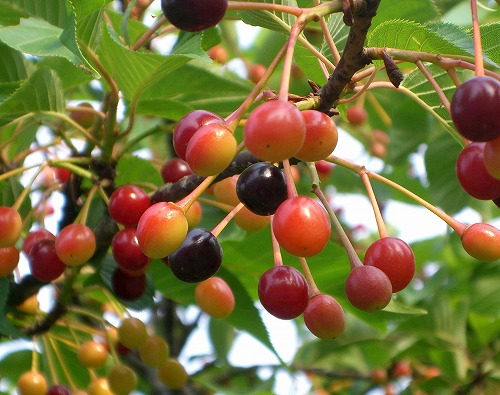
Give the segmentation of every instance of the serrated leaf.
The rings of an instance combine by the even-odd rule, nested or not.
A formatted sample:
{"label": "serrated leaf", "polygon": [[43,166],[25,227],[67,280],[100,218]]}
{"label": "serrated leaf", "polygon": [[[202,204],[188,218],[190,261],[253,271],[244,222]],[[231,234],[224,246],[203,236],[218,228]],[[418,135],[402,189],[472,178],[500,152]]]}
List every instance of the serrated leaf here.
{"label": "serrated leaf", "polygon": [[480,26],[481,38],[484,52],[488,57],[490,59],[498,65],[500,62],[500,46],[498,38],[500,34],[500,23],[493,23],[491,24],[487,24]]}
{"label": "serrated leaf", "polygon": [[116,168],[116,174],[115,183],[117,186],[126,184],[143,183],[149,183],[153,185],[159,186],[163,184],[161,176],[158,170],[152,165],[150,161],[139,157],[131,156],[122,156],[119,161]]}
{"label": "serrated leaf", "polygon": [[78,21],[97,11],[101,9],[114,0],[70,0],[73,5],[75,12],[78,17]]}
{"label": "serrated leaf", "polygon": [[439,17],[439,14],[432,0],[405,0],[404,2],[392,1],[381,1],[378,9],[377,14],[373,20],[373,26],[376,26],[384,21],[397,18],[402,19],[406,19],[424,23]]}
{"label": "serrated leaf", "polygon": [[[258,26],[286,34],[288,34],[296,19],[296,17],[290,14],[279,12],[273,12],[265,10],[247,10],[243,11],[238,11],[242,21],[253,26]],[[285,5],[294,7],[298,7],[295,0],[280,0],[276,1],[272,0],[266,0],[263,2]]]}
{"label": "serrated leaf", "polygon": [[[50,24],[63,28],[67,22],[67,15],[66,0],[47,0],[43,1],[37,0],[1,0],[0,4],[3,16],[5,11],[11,18],[15,15],[19,15],[19,17],[13,24],[17,24],[20,18],[35,17],[44,20]],[[1,23],[6,25],[8,23]]]}
{"label": "serrated leaf", "polygon": [[209,57],[206,52],[211,47],[220,42],[220,35],[215,27],[198,33],[194,33],[182,31],[179,33],[178,38],[172,50],[172,54],[186,55],[196,57],[208,61]]}

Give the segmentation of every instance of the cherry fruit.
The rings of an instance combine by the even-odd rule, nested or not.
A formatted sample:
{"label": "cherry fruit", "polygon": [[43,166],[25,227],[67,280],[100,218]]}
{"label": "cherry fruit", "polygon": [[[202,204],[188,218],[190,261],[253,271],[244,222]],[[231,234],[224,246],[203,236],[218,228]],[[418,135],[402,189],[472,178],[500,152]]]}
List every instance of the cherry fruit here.
{"label": "cherry fruit", "polygon": [[219,202],[234,207],[240,203],[237,193],[236,189],[237,181],[239,177],[238,175],[233,175],[233,176],[225,178],[221,180],[214,184],[213,193],[214,198]]}
{"label": "cherry fruit", "polygon": [[484,154],[483,159],[485,167],[489,174],[496,179],[500,179],[500,137],[489,141],[485,143],[484,150]]}
{"label": "cherry fruit", "polygon": [[405,288],[409,284],[413,277],[415,272],[415,258],[411,247],[401,239],[393,237],[384,237],[377,240],[369,246],[365,253],[364,264],[376,267],[383,271],[390,279],[392,286],[392,292],[398,292]]}
{"label": "cherry fruit", "polygon": [[258,284],[258,293],[259,299],[263,307],[272,315],[280,319],[287,320],[295,318],[302,314],[306,309],[309,303],[308,286],[305,278],[298,270],[293,267],[284,265],[279,265],[267,270],[261,277]]}
{"label": "cherry fruit", "polygon": [[270,217],[256,214],[249,210],[247,207],[243,206],[236,214],[234,218],[235,224],[242,229],[252,232],[258,231],[264,229],[269,225],[270,221]]}
{"label": "cherry fruit", "polygon": [[122,270],[118,266],[113,272],[111,279],[112,290],[117,297],[125,301],[134,301],[140,298],[145,292],[147,288],[147,278],[145,272],[130,274]]}
{"label": "cherry fruit", "polygon": [[312,297],[309,301],[308,305],[303,314],[305,324],[311,333],[321,339],[333,339],[339,336],[344,332],[345,326],[345,314],[343,309],[336,299],[329,295],[323,294],[319,294]]}
{"label": "cherry fruit", "polygon": [[0,247],[8,247],[12,246],[16,243],[20,236],[22,229],[22,219],[18,211],[12,207],[4,206],[0,206]]}
{"label": "cherry fruit", "polygon": [[278,208],[274,215],[272,225],[273,231],[278,242],[287,252],[296,256],[307,257],[313,256],[319,253],[326,245],[330,239],[331,231],[331,223],[325,209],[315,200],[306,196],[298,196],[285,200]]}
{"label": "cherry fruit", "polygon": [[161,382],[170,389],[175,390],[181,390],[188,380],[188,375],[183,365],[176,359],[171,358],[157,370],[157,376],[160,382]]}
{"label": "cherry fruit", "polygon": [[184,177],[193,174],[193,172],[188,163],[184,160],[180,158],[175,157],[170,159],[163,164],[160,171],[162,178],[165,183],[174,183],[178,181]]}
{"label": "cherry fruit", "polygon": [[274,214],[280,205],[287,199],[288,195],[284,173],[277,167],[269,163],[260,162],[252,165],[245,169],[238,178],[236,185],[236,192],[239,199],[249,210],[256,214],[264,216]]}
{"label": "cherry fruit", "polygon": [[44,239],[50,239],[55,240],[56,236],[52,233],[46,229],[40,228],[41,229],[34,230],[29,232],[24,239],[22,245],[22,252],[27,256],[30,251],[32,246],[38,241]]}
{"label": "cherry fruit", "polygon": [[144,273],[152,260],[144,254],[141,249],[138,242],[135,228],[124,228],[115,234],[112,240],[111,246],[112,248],[112,254],[117,264],[121,270],[131,275],[140,274]]}
{"label": "cherry fruit", "polygon": [[306,124],[306,134],[304,142],[301,149],[294,156],[300,160],[312,162],[323,160],[331,154],[337,145],[338,141],[338,133],[337,128],[330,116],[322,112],[314,110],[303,110],[302,115]]}
{"label": "cherry fruit", "polygon": [[289,102],[281,100],[271,100],[260,105],[251,112],[245,124],[243,132],[245,145],[251,153],[262,160],[272,162],[279,162],[294,156],[302,148],[306,135],[306,126],[305,121],[301,113],[295,105]]}
{"label": "cherry fruit", "polygon": [[56,252],[59,258],[68,266],[77,266],[86,263],[93,255],[96,249],[96,239],[93,231],[87,226],[83,224],[74,223],[66,226],[56,235],[55,246]]}
{"label": "cherry fruit", "polygon": [[112,392],[118,395],[127,395],[131,393],[137,386],[137,377],[134,371],[129,367],[123,364],[115,365],[108,374],[107,378],[109,386]]}
{"label": "cherry fruit", "polygon": [[67,386],[58,384],[60,385],[54,385],[50,387],[47,391],[46,395],[73,395]]}
{"label": "cherry fruit", "polygon": [[85,129],[92,127],[94,123],[97,118],[94,108],[91,103],[83,102],[78,104],[74,110],[70,111],[69,115],[71,119],[77,123]]}
{"label": "cherry fruit", "polygon": [[139,348],[139,355],[143,363],[147,366],[153,368],[158,368],[167,362],[170,355],[170,350],[168,345],[165,340],[161,337],[157,335],[150,335],[146,340]]}
{"label": "cherry fruit", "polygon": [[267,70],[267,69],[264,65],[260,64],[253,64],[249,67],[248,74],[248,79],[254,83],[256,84],[262,79],[265,74]]}
{"label": "cherry fruit", "polygon": [[142,215],[151,205],[150,199],[146,192],[140,187],[133,185],[122,185],[115,190],[111,195],[109,199],[108,211],[112,219],[118,223],[128,227],[135,227],[138,223]]}
{"label": "cherry fruit", "polygon": [[352,125],[353,125],[357,126],[362,124],[365,123],[368,118],[368,113],[364,107],[360,105],[354,105],[347,108],[346,115],[347,121]]}
{"label": "cherry fruit", "polygon": [[22,374],[19,378],[17,382],[17,390],[19,395],[46,395],[48,387],[47,382],[45,376],[40,373],[36,371],[27,371]]}
{"label": "cherry fruit", "polygon": [[476,76],[466,81],[457,87],[450,104],[450,110],[452,119],[459,133],[468,140],[479,142],[488,141],[500,137],[500,113],[497,111],[500,106],[500,82],[493,78],[488,76]]}
{"label": "cherry fruit", "polygon": [[55,245],[55,240],[49,239],[43,239],[36,242],[32,247],[28,256],[28,259],[31,275],[40,281],[46,282],[50,282],[56,279],[63,274],[67,266],[57,255]]}
{"label": "cherry fruit", "polygon": [[168,265],[174,274],[179,280],[190,283],[199,282],[207,279],[215,274],[221,266],[222,260],[222,249],[216,237],[210,232],[201,228],[193,228],[188,232],[186,237],[181,246],[168,257]]}
{"label": "cherry fruit", "polygon": [[221,21],[225,14],[228,4],[227,0],[162,0],[161,3],[161,8],[165,16],[170,23],[179,29],[191,32],[198,32],[217,25]]}
{"label": "cherry fruit", "polygon": [[350,273],[345,284],[345,291],[349,301],[355,307],[361,310],[371,312],[380,310],[386,307],[390,302],[392,295],[392,286],[390,280],[383,271],[374,266],[361,265],[354,268]]}
{"label": "cherry fruit", "polygon": [[4,278],[10,275],[18,265],[20,256],[19,250],[14,246],[9,247],[0,247],[0,278]]}
{"label": "cherry fruit", "polygon": [[485,223],[477,223],[470,225],[466,228],[461,237],[462,245],[466,252],[473,257],[481,261],[490,262],[494,261],[500,258],[500,230],[493,226]]}
{"label": "cherry fruit", "polygon": [[230,315],[234,309],[235,305],[235,300],[234,295],[230,287],[222,278],[214,276],[197,284],[195,288],[194,295],[197,304],[201,310],[213,318],[224,318]]}
{"label": "cherry fruit", "polygon": [[109,355],[108,350],[105,344],[92,340],[88,340],[79,346],[77,353],[78,361],[84,366],[88,368],[94,369],[98,369],[104,366],[107,360]]}
{"label": "cherry fruit", "polygon": [[138,318],[134,317],[130,317],[123,319],[118,329],[118,339],[121,344],[128,348],[132,350],[140,348],[146,341],[148,337],[147,329],[145,323]]}

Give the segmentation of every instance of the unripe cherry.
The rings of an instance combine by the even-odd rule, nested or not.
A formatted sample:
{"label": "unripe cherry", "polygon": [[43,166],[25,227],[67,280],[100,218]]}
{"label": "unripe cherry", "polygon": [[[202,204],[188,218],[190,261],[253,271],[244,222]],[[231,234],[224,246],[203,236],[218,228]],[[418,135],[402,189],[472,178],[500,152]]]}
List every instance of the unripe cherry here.
{"label": "unripe cherry", "polygon": [[338,139],[338,133],[337,128],[330,116],[322,112],[314,110],[305,110],[301,112],[306,124],[306,136],[302,147],[295,155],[295,157],[301,160],[311,162],[322,160],[330,155],[337,145]]}
{"label": "unripe cherry", "polygon": [[336,299],[329,295],[323,294],[319,294],[314,296],[310,299],[307,307],[303,314],[305,324],[312,334],[321,339],[333,339],[338,337],[344,332],[345,326],[345,315],[343,309]]}
{"label": "unripe cherry", "polygon": [[96,239],[93,231],[87,226],[83,224],[74,223],[66,226],[60,231],[56,237],[55,244],[55,251],[60,260],[69,266],[78,266],[87,262],[93,255],[96,249]]}
{"label": "unripe cherry", "polygon": [[197,284],[195,288],[194,294],[196,302],[201,310],[213,318],[224,318],[230,315],[234,309],[235,305],[234,295],[230,287],[222,278],[214,276]]}
{"label": "unripe cherry", "polygon": [[6,206],[0,206],[0,247],[8,247],[12,246],[16,243],[20,236],[22,228],[22,219],[18,211],[14,208]]}
{"label": "unripe cherry", "polygon": [[473,257],[481,261],[490,262],[494,261],[500,258],[500,230],[490,224],[482,223],[477,223],[470,225],[466,228],[461,237],[462,245],[466,252]]}
{"label": "unripe cherry", "polygon": [[381,310],[389,304],[392,296],[392,286],[390,280],[384,272],[376,267],[361,265],[355,267],[350,273],[345,284],[345,292],[351,304],[358,309],[370,312]]}

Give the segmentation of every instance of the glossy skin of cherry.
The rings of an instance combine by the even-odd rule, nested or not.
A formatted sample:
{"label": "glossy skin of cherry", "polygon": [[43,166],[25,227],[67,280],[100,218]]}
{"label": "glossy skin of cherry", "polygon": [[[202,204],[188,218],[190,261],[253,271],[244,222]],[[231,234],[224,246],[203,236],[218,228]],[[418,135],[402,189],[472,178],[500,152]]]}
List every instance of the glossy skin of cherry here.
{"label": "glossy skin of cherry", "polygon": [[22,219],[20,215],[17,210],[11,207],[5,206],[0,206],[0,247],[8,247],[12,246],[16,243],[20,236],[22,228]]}
{"label": "glossy skin of cherry", "polygon": [[485,143],[483,160],[486,169],[489,174],[496,179],[500,179],[500,138],[496,138]]}
{"label": "glossy skin of cherry", "polygon": [[301,160],[311,162],[322,160],[329,156],[333,151],[337,145],[338,141],[338,133],[336,125],[328,115],[322,112],[314,110],[303,110],[302,115],[306,124],[306,136],[302,147],[295,155],[295,157]]}
{"label": "glossy skin of cherry", "polygon": [[346,112],[346,117],[348,122],[352,125],[353,125],[357,126],[363,124],[368,118],[368,113],[365,108],[359,105],[353,105],[348,108]]}
{"label": "glossy skin of cherry", "polygon": [[222,249],[216,237],[210,232],[201,228],[195,228],[190,230],[181,246],[168,257],[168,265],[174,274],[179,280],[190,283],[199,282],[207,279],[215,274],[221,266],[222,260]]}
{"label": "glossy skin of cherry", "polygon": [[197,284],[194,292],[195,300],[200,309],[213,318],[224,318],[230,315],[234,309],[235,305],[235,300],[234,295],[230,287],[222,278],[214,276]]}
{"label": "glossy skin of cherry", "polygon": [[161,0],[161,8],[165,16],[170,23],[179,29],[191,32],[198,32],[217,25],[221,21],[225,14],[228,2],[225,0]]}
{"label": "glossy skin of cherry", "polygon": [[124,271],[131,275],[140,274],[144,273],[152,260],[144,254],[141,249],[138,242],[135,228],[124,228],[115,234],[112,240],[111,249],[112,247],[112,254],[118,266]]}
{"label": "glossy skin of cherry", "polygon": [[267,270],[261,277],[258,284],[258,293],[259,299],[265,309],[272,315],[280,319],[287,320],[295,318],[302,314],[306,309],[309,303],[308,286],[304,276],[296,269],[290,266],[280,265]]}
{"label": "glossy skin of cherry", "polygon": [[207,176],[216,175],[223,171],[233,160],[237,152],[237,142],[231,130],[222,124],[214,123],[203,126],[194,133],[189,142],[186,151],[186,160],[194,173],[200,176]]}
{"label": "glossy skin of cherry", "polygon": [[19,378],[17,382],[17,387],[18,395],[46,395],[47,389],[48,387],[46,379],[42,374],[36,371],[27,371],[22,374]]}
{"label": "glossy skin of cherry", "polygon": [[377,240],[369,246],[365,253],[364,264],[374,266],[383,271],[390,279],[392,286],[392,292],[398,292],[407,287],[414,275],[415,271],[415,258],[411,247],[401,239],[393,237],[385,237]]}
{"label": "glossy skin of cherry", "polygon": [[305,323],[310,332],[320,339],[333,339],[338,337],[344,332],[345,326],[345,313],[341,306],[336,299],[329,295],[323,294],[319,294],[314,296],[310,299],[307,307],[303,314]]}
{"label": "glossy skin of cherry", "polygon": [[162,178],[165,183],[174,183],[178,181],[184,177],[193,174],[193,172],[188,163],[184,160],[180,158],[172,158],[164,163],[160,171]]}
{"label": "glossy skin of cherry", "polygon": [[484,151],[485,143],[472,143],[463,148],[457,159],[456,166],[456,174],[459,182],[466,193],[475,198],[481,200],[491,200],[500,197],[500,180],[493,178],[487,170],[484,163]]}
{"label": "glossy skin of cherry", "polygon": [[197,227],[200,223],[202,219],[203,215],[203,208],[200,202],[199,201],[195,201],[186,212],[186,214],[185,215],[188,223],[188,227],[191,228]]}
{"label": "glossy skin of cherry", "polygon": [[80,363],[84,366],[88,368],[97,369],[103,367],[107,360],[109,355],[106,345],[92,340],[88,340],[79,346],[77,354],[78,359]]}
{"label": "glossy skin of cherry", "polygon": [[47,391],[46,395],[72,395],[72,394],[68,387],[67,387],[63,385],[52,385]]}
{"label": "glossy skin of cherry", "polygon": [[176,125],[173,132],[173,140],[172,140],[174,149],[178,157],[185,160],[187,147],[190,140],[194,133],[203,126],[212,123],[223,123],[224,121],[221,117],[211,112],[204,110],[195,110],[188,113],[181,118]]}
{"label": "glossy skin of cherry", "polygon": [[111,195],[109,200],[108,211],[111,217],[118,223],[128,227],[133,227],[137,225],[142,215],[151,205],[150,198],[142,188],[134,185],[122,185],[115,190]]}
{"label": "glossy skin of cherry", "polygon": [[18,265],[20,256],[19,250],[14,246],[9,247],[4,247],[0,248],[0,278],[4,278],[10,275]]}
{"label": "glossy skin of cherry", "polygon": [[325,209],[318,202],[311,198],[306,196],[298,196],[285,200],[279,207],[274,215],[272,224],[273,230],[277,240],[281,247],[291,254],[303,257],[307,257],[317,255],[326,245],[330,239],[331,231],[331,223]]}
{"label": "glossy skin of cherry", "polygon": [[28,260],[31,274],[37,279],[44,282],[50,282],[56,279],[63,274],[67,266],[60,259],[57,255],[55,247],[55,240],[49,239],[43,239],[36,242],[32,247],[28,256]]}
{"label": "glossy skin of cherry", "polygon": [[368,312],[372,312],[380,310],[386,307],[390,302],[392,295],[392,286],[390,280],[384,272],[376,267],[372,266],[361,265],[354,268],[350,273],[345,284],[345,290],[347,297],[352,305],[357,308]]}
{"label": "glossy skin of cherry", "polygon": [[51,232],[46,229],[43,228],[35,230],[29,232],[24,239],[22,245],[22,252],[27,256],[33,245],[38,241],[44,239],[50,239],[55,240],[56,236]]}
{"label": "glossy skin of cherry", "polygon": [[457,87],[450,104],[450,110],[452,119],[459,133],[468,140],[479,142],[489,141],[500,136],[500,114],[498,110],[500,107],[500,82],[493,78],[488,76],[476,76],[466,81]]}
{"label": "glossy skin of cherry", "polygon": [[269,215],[274,214],[280,205],[287,199],[288,195],[284,173],[277,167],[268,163],[261,162],[252,165],[245,169],[239,176],[236,186],[236,192],[239,199],[249,210],[258,215]]}
{"label": "glossy skin of cherry", "polygon": [[123,271],[117,267],[114,271],[112,275],[111,281],[112,289],[115,295],[119,298],[125,301],[133,301],[138,299],[145,293],[147,286],[147,279],[145,273],[131,275]]}
{"label": "glossy skin of cherry", "polygon": [[490,224],[482,223],[475,223],[467,227],[463,233],[461,239],[464,250],[473,257],[481,261],[490,262],[494,261],[500,258],[500,230]]}
{"label": "glossy skin of cherry", "polygon": [[181,209],[172,203],[160,202],[153,205],[146,210],[139,221],[136,235],[141,249],[145,255],[153,259],[163,258],[169,255],[178,248],[179,248],[186,236],[188,228],[188,223],[186,218]]}
{"label": "glossy skin of cherry", "polygon": [[87,262],[93,255],[96,249],[96,239],[93,231],[87,226],[83,224],[74,223],[66,226],[56,235],[55,246],[56,252],[59,258],[68,266],[78,266]]}
{"label": "glossy skin of cherry", "polygon": [[302,148],[306,135],[306,126],[305,121],[301,113],[294,104],[281,100],[272,100],[264,103],[255,108],[248,117],[243,130],[244,142],[248,150],[254,155],[262,160],[272,162],[279,162],[294,156]]}

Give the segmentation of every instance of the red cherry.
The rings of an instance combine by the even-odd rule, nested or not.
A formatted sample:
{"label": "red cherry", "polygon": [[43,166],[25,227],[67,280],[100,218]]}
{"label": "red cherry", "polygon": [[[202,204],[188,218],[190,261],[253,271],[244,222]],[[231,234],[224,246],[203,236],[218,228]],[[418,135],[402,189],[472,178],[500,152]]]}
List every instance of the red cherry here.
{"label": "red cherry", "polygon": [[304,321],[308,329],[317,337],[323,339],[333,339],[338,337],[344,332],[345,326],[345,314],[340,304],[332,296],[324,294],[318,294],[311,298],[305,311],[304,312]]}
{"label": "red cherry", "polygon": [[485,167],[489,174],[496,179],[500,179],[500,137],[487,142],[486,141],[484,148],[484,155],[483,159]]}
{"label": "red cherry", "polygon": [[362,265],[354,268],[350,273],[345,284],[345,292],[351,304],[355,307],[362,310],[370,312],[381,310],[389,304],[392,296],[392,288],[390,280],[383,271],[374,266],[368,266]]}
{"label": "red cherry", "polygon": [[368,118],[368,113],[364,107],[360,105],[354,105],[347,108],[346,115],[347,120],[350,124],[358,126],[364,123],[365,123]]}
{"label": "red cherry", "polygon": [[264,65],[260,64],[254,64],[250,66],[248,73],[248,79],[254,83],[257,84],[263,77],[267,70],[267,69]]}
{"label": "red cherry", "polygon": [[22,219],[18,211],[12,207],[4,206],[0,206],[0,247],[8,247],[12,246],[16,243],[20,236],[22,228]]}
{"label": "red cherry", "polygon": [[34,244],[36,242],[43,239],[50,239],[55,240],[56,236],[52,233],[46,229],[42,228],[36,230],[30,231],[26,236],[23,241],[22,248],[22,252],[26,255],[28,255],[31,248]]}
{"label": "red cherry", "polygon": [[83,224],[74,223],[66,226],[56,235],[55,246],[56,252],[58,256],[66,265],[73,266],[81,265],[87,262],[93,255],[96,249],[96,239],[93,231],[87,226]]}
{"label": "red cherry", "polygon": [[174,183],[178,181],[184,177],[193,174],[193,172],[190,167],[188,163],[184,160],[180,158],[172,158],[165,162],[162,167],[160,172],[163,180],[166,183]]}
{"label": "red cherry", "polygon": [[112,254],[117,264],[122,270],[131,275],[142,274],[148,267],[151,261],[142,251],[139,245],[136,234],[136,228],[124,228],[115,234],[112,240]]}
{"label": "red cherry", "polygon": [[115,190],[111,195],[109,201],[108,210],[111,217],[118,223],[128,227],[133,227],[137,225],[142,215],[151,205],[150,198],[142,188],[132,185],[122,185]]}
{"label": "red cherry", "polygon": [[56,253],[55,246],[55,240],[49,239],[43,239],[34,243],[28,256],[28,260],[31,274],[37,279],[44,282],[50,282],[56,279],[63,274],[67,266],[59,258]]}
{"label": "red cherry", "polygon": [[57,181],[62,184],[66,183],[70,178],[72,173],[69,169],[61,167],[54,167],[54,175]]}
{"label": "red cherry", "polygon": [[473,257],[481,261],[490,262],[494,261],[500,258],[500,230],[491,225],[484,223],[476,223],[467,227],[463,233],[462,238],[461,236],[462,245],[466,252]]}
{"label": "red cherry", "polygon": [[9,247],[0,247],[0,278],[6,277],[10,275],[18,265],[20,256],[19,250],[14,246]]}

